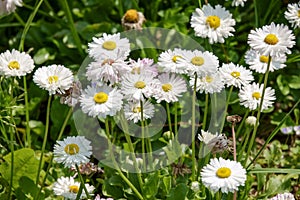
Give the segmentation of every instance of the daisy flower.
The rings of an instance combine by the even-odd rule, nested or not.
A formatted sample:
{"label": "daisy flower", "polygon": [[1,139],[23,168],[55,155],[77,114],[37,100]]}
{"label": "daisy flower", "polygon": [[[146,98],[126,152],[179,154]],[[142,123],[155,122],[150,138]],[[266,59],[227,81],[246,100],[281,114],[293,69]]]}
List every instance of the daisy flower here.
{"label": "daisy flower", "polygon": [[244,7],[244,3],[248,0],[233,0],[231,5],[233,6],[237,6],[235,7],[242,5],[240,6]]}
{"label": "daisy flower", "polygon": [[48,91],[50,95],[53,94],[57,93],[62,94],[72,86],[74,78],[72,73],[70,69],[67,68],[62,65],[58,65],[54,64],[49,66],[44,66],[36,70],[33,76],[33,80],[39,87]]}
{"label": "daisy flower", "polygon": [[183,54],[184,60],[180,60],[178,61],[186,65],[184,66],[188,67],[188,69],[190,76],[193,76],[195,72],[199,77],[203,76],[207,74],[211,74],[216,72],[219,64],[218,58],[210,52],[206,51],[203,52],[198,50],[193,50],[195,51],[184,51]]}
{"label": "daisy flower", "polygon": [[143,101],[143,109],[142,111],[141,108],[141,102],[139,101],[137,102],[127,102],[129,103],[125,104],[124,109],[125,116],[127,120],[133,120],[134,123],[136,123],[141,120],[141,112],[143,111],[143,120],[152,118],[154,114],[154,106],[148,101]]}
{"label": "daisy flower", "polygon": [[25,76],[27,73],[31,73],[34,68],[34,62],[32,58],[27,54],[24,52],[20,52],[14,49],[10,52],[8,49],[6,52],[0,54],[0,74],[3,74],[8,77],[16,76],[20,77],[21,76]]}
{"label": "daisy flower", "polygon": [[116,55],[121,55],[126,58],[129,54],[130,50],[130,44],[128,39],[126,38],[120,38],[120,33],[117,33],[112,35],[104,33],[103,32],[103,36],[99,38],[93,37],[93,41],[90,43],[88,43],[88,50],[89,56],[95,59],[98,59],[110,57]]}
{"label": "daisy flower", "polygon": [[154,87],[157,83],[157,79],[153,79],[155,78],[150,74],[138,74],[126,73],[122,78],[121,87],[121,91],[124,95],[129,101],[139,101],[144,99],[145,96],[147,98],[153,95],[153,91]]}
{"label": "daisy flower", "polygon": [[131,69],[131,73],[136,74],[151,74],[151,76],[155,76],[154,77],[158,75],[158,71],[156,65],[154,63],[153,59],[145,58],[141,59],[139,57],[137,61],[136,61],[132,59],[129,59],[129,61],[128,65]]}
{"label": "daisy flower", "polygon": [[123,97],[121,93],[115,88],[114,89],[110,87],[105,85],[103,86],[99,86],[96,84],[92,84],[91,86],[87,86],[87,87],[83,92],[79,99],[81,108],[83,112],[88,114],[89,116],[94,117],[99,116],[97,117],[105,118],[108,114],[109,116],[113,116],[117,113],[116,112],[120,110],[122,106],[122,99]]}
{"label": "daisy flower", "polygon": [[137,10],[133,9],[128,9],[124,15],[121,20],[122,26],[123,26],[125,30],[131,30],[133,29],[140,30],[142,29],[142,25],[146,20],[142,12],[138,12]]}
{"label": "daisy flower", "polygon": [[202,168],[201,173],[201,179],[203,184],[212,191],[216,193],[219,189],[223,193],[225,193],[237,191],[239,186],[244,186],[246,179],[246,171],[239,162],[228,160],[226,160],[220,157],[219,159],[217,158],[213,158],[209,161],[211,162]]}
{"label": "daisy flower", "polygon": [[57,144],[54,145],[54,152],[53,150],[54,156],[54,160],[59,163],[64,163],[65,167],[69,168],[74,165],[78,165],[89,162],[89,157],[90,157],[92,153],[92,146],[89,144],[92,143],[83,136],[70,136],[61,141],[57,141]]}
{"label": "daisy flower", "polygon": [[[55,195],[62,196],[68,199],[75,200],[80,187],[80,182],[75,181],[73,177],[61,177],[57,179],[57,181],[53,184],[53,188],[52,188],[55,194]],[[95,188],[92,186],[88,184],[85,184],[85,186],[90,196],[94,194],[91,194]],[[81,199],[83,199],[87,197],[85,191],[82,191],[80,198]]]}
{"label": "daisy flower", "polygon": [[270,200],[295,200],[295,198],[293,194],[288,192],[282,194],[278,194],[274,197],[267,199]]}
{"label": "daisy flower", "polygon": [[192,13],[191,23],[191,27],[193,27],[195,32],[195,35],[204,38],[208,38],[210,44],[217,43],[223,43],[226,41],[223,39],[234,35],[230,32],[234,32],[236,30],[232,27],[235,25],[235,21],[236,20],[232,19],[232,14],[224,8],[220,5],[216,5],[214,9],[209,3],[208,5],[204,5],[202,9],[197,8],[193,14]]}
{"label": "daisy flower", "polygon": [[284,12],[285,17],[289,22],[290,23],[292,24],[292,28],[293,26],[296,30],[296,28],[300,28],[300,3],[299,1],[297,5],[297,3],[289,4],[288,4],[287,8],[288,10]]}
{"label": "daisy flower", "polygon": [[22,7],[23,2],[21,1],[23,0],[1,0],[0,3],[0,16],[5,14],[9,14],[15,11],[16,10],[16,6],[21,7]]}
{"label": "daisy flower", "polygon": [[[245,61],[249,66],[249,68],[259,73],[264,73],[266,72],[268,63],[269,57],[264,55],[261,55],[255,51],[251,49],[247,51],[245,55]],[[274,71],[286,67],[286,65],[284,64],[286,60],[286,56],[285,54],[281,54],[281,55],[272,57],[270,62],[269,71],[273,72]]]}
{"label": "daisy flower", "polygon": [[186,84],[184,80],[180,77],[173,74],[164,73],[159,76],[158,75],[158,80],[161,82],[156,85],[154,94],[153,95],[157,100],[158,103],[162,102],[160,101],[165,101],[169,103],[178,101],[178,97],[182,96],[181,94],[187,91]]}
{"label": "daisy flower", "polygon": [[186,50],[175,48],[174,50],[170,50],[170,49],[161,53],[159,56],[158,61],[158,65],[162,70],[164,72],[168,72],[182,74],[186,74],[188,71],[188,69],[185,63],[186,62],[179,62],[180,60],[184,61],[183,55]]}
{"label": "daisy flower", "polygon": [[213,134],[207,131],[201,130],[201,134],[198,134],[198,139],[206,145],[212,152],[213,153],[221,152],[227,149],[228,149],[228,142],[227,137],[223,134],[218,134],[220,133]]}
{"label": "daisy flower", "polygon": [[231,63],[227,64],[223,64],[221,68],[219,70],[222,78],[227,86],[232,86],[236,87],[241,88],[241,86],[248,84],[252,81],[254,80],[254,78],[251,71],[249,70],[248,70],[242,66],[233,64],[234,63]]}
{"label": "daisy flower", "polygon": [[[217,72],[211,75],[207,75],[199,78],[197,78],[196,86],[196,90],[202,92],[213,94],[211,93],[217,93],[221,91],[225,86],[225,85],[219,73]],[[195,82],[195,78],[191,78],[189,84],[193,87]]]}
{"label": "daisy flower", "polygon": [[262,27],[263,28],[258,28],[254,30],[251,30],[250,34],[248,36],[248,43],[251,47],[253,49],[259,53],[261,55],[272,56],[280,56],[280,54],[286,54],[284,53],[290,54],[291,52],[288,48],[292,48],[295,43],[295,37],[291,30],[289,30],[287,26],[283,24],[277,25],[276,24],[272,22],[271,25],[267,25]]}
{"label": "daisy flower", "polygon": [[[262,95],[264,85],[263,84],[259,85],[258,83],[254,83],[247,85],[243,86],[238,95],[240,100],[240,104],[251,110],[255,110],[259,107]],[[273,102],[276,100],[275,93],[274,89],[267,87],[265,90],[264,96],[263,103],[261,110],[264,110],[272,106]]]}

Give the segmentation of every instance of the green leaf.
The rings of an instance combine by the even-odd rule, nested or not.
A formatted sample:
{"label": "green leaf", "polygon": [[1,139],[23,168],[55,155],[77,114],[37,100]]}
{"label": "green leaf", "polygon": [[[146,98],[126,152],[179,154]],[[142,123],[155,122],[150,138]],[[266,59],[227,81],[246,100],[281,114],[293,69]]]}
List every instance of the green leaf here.
{"label": "green leaf", "polygon": [[155,196],[157,193],[159,185],[158,182],[159,182],[158,171],[157,171],[154,173],[148,174],[148,176],[145,180],[145,184],[143,186],[143,194],[146,198],[150,198]]}
{"label": "green leaf", "polygon": [[288,95],[290,92],[290,90],[288,82],[281,74],[277,77],[276,81],[280,90],[283,95]]}
{"label": "green leaf", "polygon": [[163,181],[164,189],[167,194],[169,194],[170,190],[172,185],[171,186],[172,182],[171,177],[169,176],[165,177],[163,177]]}
{"label": "green leaf", "polygon": [[176,188],[172,188],[170,193],[167,199],[168,200],[185,200],[186,198],[186,196],[188,191],[188,187],[185,183],[181,183],[177,185]]}
{"label": "green leaf", "polygon": [[36,65],[37,64],[42,64],[49,60],[53,60],[55,59],[55,55],[51,55],[50,50],[50,48],[42,48],[38,50],[36,54],[35,54],[33,58]]}
{"label": "green leaf", "polygon": [[250,170],[249,169],[249,173],[287,173],[296,174],[300,174],[300,169],[296,169],[280,168],[255,168]]}
{"label": "green leaf", "polygon": [[[18,188],[21,177],[26,177],[32,180],[35,180],[36,178],[38,167],[39,162],[35,157],[35,153],[32,149],[26,148],[22,149],[21,149],[14,152],[13,173],[13,186],[14,188]],[[10,153],[3,157],[5,161],[0,166],[0,172],[5,180],[10,180],[11,172],[11,164],[12,166],[11,157],[11,153]]]}
{"label": "green leaf", "polygon": [[300,76],[293,75],[289,81],[288,84],[290,88],[295,89],[300,89]]}

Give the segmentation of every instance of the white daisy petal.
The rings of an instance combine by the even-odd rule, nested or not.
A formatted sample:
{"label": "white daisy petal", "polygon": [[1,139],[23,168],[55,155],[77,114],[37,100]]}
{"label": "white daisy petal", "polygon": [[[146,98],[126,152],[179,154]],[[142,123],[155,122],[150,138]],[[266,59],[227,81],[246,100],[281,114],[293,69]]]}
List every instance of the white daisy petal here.
{"label": "white daisy petal", "polygon": [[21,7],[23,6],[23,1],[21,0],[1,0],[0,3],[0,16],[2,15],[9,14],[15,11],[16,10],[16,6]]}
{"label": "white daisy petal", "polygon": [[[197,78],[196,86],[196,90],[200,92],[203,92],[207,94],[209,93],[211,94],[220,92],[225,86],[225,84],[218,71],[216,73]],[[193,87],[195,82],[195,78],[191,78],[189,84]]]}
{"label": "white daisy petal", "polygon": [[299,1],[297,5],[297,3],[288,4],[287,8],[288,10],[284,12],[285,17],[289,22],[290,23],[293,25],[291,26],[295,28],[293,29],[300,28],[300,3]]}
{"label": "white daisy petal", "polygon": [[141,112],[143,111],[143,119],[149,119],[153,117],[154,113],[154,106],[148,101],[143,101],[143,109],[142,111],[140,101],[138,102],[128,102],[124,107],[124,113],[127,120],[133,120],[134,123],[136,123],[141,120]]}

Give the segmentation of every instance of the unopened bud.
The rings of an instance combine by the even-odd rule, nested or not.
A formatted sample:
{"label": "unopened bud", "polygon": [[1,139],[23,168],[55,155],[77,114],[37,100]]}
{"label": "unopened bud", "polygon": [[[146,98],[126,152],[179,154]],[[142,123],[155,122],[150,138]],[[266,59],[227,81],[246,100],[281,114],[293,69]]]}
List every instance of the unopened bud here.
{"label": "unopened bud", "polygon": [[255,126],[256,122],[256,120],[257,120],[255,116],[248,116],[245,122],[246,122],[247,125],[251,126]]}

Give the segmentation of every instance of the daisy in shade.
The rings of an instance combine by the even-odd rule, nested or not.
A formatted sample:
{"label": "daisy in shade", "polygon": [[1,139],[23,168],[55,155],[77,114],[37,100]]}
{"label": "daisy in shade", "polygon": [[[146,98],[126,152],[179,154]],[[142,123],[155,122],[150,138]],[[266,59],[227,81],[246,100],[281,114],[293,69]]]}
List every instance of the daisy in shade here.
{"label": "daisy in shade", "polygon": [[[211,94],[220,92],[225,86],[224,82],[219,73],[217,72],[215,73],[210,75],[206,75],[202,77],[197,78],[196,86],[196,90],[200,92],[205,92],[206,94],[210,93]],[[195,78],[191,78],[190,83],[190,84],[193,88],[195,82]]]}
{"label": "daisy in shade", "polygon": [[161,82],[156,85],[154,95],[153,95],[157,100],[158,103],[162,102],[160,101],[165,101],[169,103],[178,101],[178,97],[182,96],[181,94],[187,91],[187,89],[185,81],[180,77],[174,74],[165,73],[158,76],[158,80]]}
{"label": "daisy in shade", "polygon": [[207,145],[208,149],[213,153],[222,152],[228,149],[228,143],[229,143],[226,136],[223,134],[218,134],[220,133],[213,134],[208,131],[201,130],[201,134],[198,134],[198,139],[206,145]]}
{"label": "daisy in shade", "polygon": [[153,59],[145,58],[141,59],[139,57],[137,61],[130,59],[129,60],[128,66],[131,68],[131,73],[136,74],[151,74],[151,76],[156,76],[158,75],[158,71],[156,65],[154,63]]}
{"label": "daisy in shade", "polygon": [[[258,83],[253,83],[250,85],[251,84],[243,86],[238,95],[240,100],[240,104],[251,110],[255,110],[259,107],[262,95],[264,85],[263,84],[259,85]],[[264,96],[263,103],[261,110],[263,110],[267,109],[272,106],[273,102],[276,100],[275,93],[274,89],[267,87],[265,90]]]}
{"label": "daisy in shade", "polygon": [[59,163],[64,163],[65,167],[70,168],[71,166],[83,164],[88,162],[90,157],[92,153],[92,147],[90,144],[91,142],[84,137],[82,136],[71,136],[66,138],[62,141],[57,141],[57,144],[54,145],[54,160]]}
{"label": "daisy in shade", "polygon": [[[158,61],[158,65],[162,70],[164,72],[168,72],[182,74],[186,74],[188,71],[188,69],[184,61],[184,57],[183,55],[186,50],[175,48],[174,50],[170,50],[170,49],[161,53],[159,56]],[[180,61],[181,59],[181,63]]]}
{"label": "daisy in shade", "polygon": [[284,192],[286,193],[278,194],[274,197],[267,199],[270,200],[295,200],[295,198],[293,194],[288,192]]}
{"label": "daisy in shade", "polygon": [[122,78],[121,87],[121,91],[124,95],[129,101],[138,101],[142,100],[146,97],[147,98],[153,95],[153,90],[158,81],[150,74],[138,74],[126,73]]}
{"label": "daisy in shade", "polygon": [[207,74],[211,74],[216,72],[219,64],[218,58],[210,52],[206,51],[203,52],[198,50],[193,50],[195,51],[187,51],[183,52],[183,54],[184,60],[180,60],[179,62],[183,63],[188,69],[190,76],[193,76],[195,72],[199,77],[203,76]]}
{"label": "daisy in shade", "polygon": [[220,190],[221,190],[222,193],[225,193],[237,191],[239,186],[244,186],[246,179],[246,171],[239,162],[228,160],[226,160],[220,157],[219,159],[217,158],[211,158],[210,163],[203,167],[201,171],[201,179],[203,184],[208,188],[215,193],[216,192]]}
{"label": "daisy in shade", "polygon": [[227,86],[232,86],[236,87],[241,88],[241,86],[248,84],[252,81],[254,80],[254,78],[251,71],[249,70],[248,70],[242,66],[233,64],[234,63],[231,63],[227,64],[223,64],[222,66],[219,70],[221,75],[224,80],[224,81]]}
{"label": "daisy in shade", "polygon": [[254,30],[251,30],[250,34],[248,36],[248,43],[251,47],[252,49],[256,51],[261,55],[272,56],[276,56],[280,57],[281,54],[289,54],[292,52],[288,49],[291,48],[295,45],[295,37],[291,30],[289,30],[287,25],[281,24],[276,24],[272,22],[271,25],[267,25],[262,27],[263,28],[258,28]]}
{"label": "daisy in shade", "polygon": [[34,68],[34,62],[32,58],[27,54],[23,52],[20,52],[14,49],[10,52],[8,49],[6,52],[0,54],[0,74],[3,74],[8,77],[17,76],[17,77],[24,76],[28,73],[31,73]]}
{"label": "daisy in shade", "polygon": [[[249,66],[249,68],[259,73],[264,73],[266,72],[269,59],[269,56],[261,55],[255,51],[250,49],[250,50],[247,51],[245,55],[245,61]],[[287,66],[284,64],[286,60],[286,55],[284,54],[279,55],[281,56],[276,56],[272,57],[270,62],[269,71],[273,72],[273,71],[281,69]]]}
{"label": "daisy in shade", "polygon": [[154,114],[154,106],[148,101],[143,101],[143,109],[142,111],[140,100],[139,102],[127,102],[129,103],[125,104],[124,109],[125,116],[127,120],[133,120],[134,123],[136,123],[141,120],[141,112],[143,111],[143,120],[152,118]]}
{"label": "daisy in shade", "polygon": [[114,89],[110,87],[105,85],[101,86],[99,86],[96,84],[92,84],[91,86],[87,86],[87,87],[82,93],[79,100],[82,111],[92,117],[98,117],[105,118],[108,114],[109,116],[113,116],[117,113],[116,112],[120,110],[122,106],[122,99],[123,97],[121,93],[115,88]]}
{"label": "daisy in shade", "polygon": [[248,0],[233,0],[231,5],[237,7],[237,6],[241,6],[244,7],[244,3]]}
{"label": "daisy in shade", "polygon": [[208,38],[210,44],[217,43],[223,43],[226,41],[223,39],[234,35],[230,32],[234,32],[236,30],[232,27],[235,25],[235,21],[236,20],[232,19],[232,14],[224,8],[220,5],[216,5],[214,9],[209,3],[208,5],[204,5],[202,9],[197,8],[193,14],[192,13],[191,23],[191,27],[193,27],[195,32],[195,35],[204,38]]}
{"label": "daisy in shade", "polygon": [[[75,181],[73,177],[61,177],[57,179],[57,180],[53,185],[53,190],[55,194],[55,195],[62,196],[68,199],[75,200],[80,187],[80,182]],[[94,195],[92,193],[95,188],[93,187],[95,186],[90,186],[89,184],[85,184],[85,186],[90,196]],[[82,191],[80,198],[81,199],[87,198],[85,191]]]}
{"label": "daisy in shade", "polygon": [[70,89],[73,83],[74,78],[72,73],[70,69],[67,68],[62,65],[58,65],[54,64],[49,66],[44,66],[36,70],[33,76],[33,80],[37,85],[43,89],[47,90],[50,94],[56,94],[54,93],[63,94],[66,90]]}
{"label": "daisy in shade", "polygon": [[9,14],[15,11],[16,10],[16,6],[21,7],[22,7],[23,2],[21,1],[23,0],[1,0],[0,3],[0,16],[5,14]]}
{"label": "daisy in shade", "polygon": [[103,36],[99,38],[94,37],[92,42],[88,44],[88,50],[89,56],[95,59],[98,59],[110,57],[116,55],[121,55],[126,58],[129,54],[130,50],[130,44],[128,39],[126,38],[120,38],[120,33],[117,33],[112,35],[104,33],[103,32]]}
{"label": "daisy in shade", "polygon": [[288,10],[283,14],[285,14],[285,18],[292,24],[292,28],[293,26],[296,30],[296,28],[300,28],[300,3],[299,1],[297,5],[297,3],[289,4],[288,4],[287,8]]}
{"label": "daisy in shade", "polygon": [[96,59],[94,62],[92,62],[88,65],[86,74],[87,78],[93,82],[99,82],[97,81],[103,82],[110,83],[108,84],[112,85],[116,83],[119,83],[121,75],[130,71],[131,69],[124,61],[125,57],[120,57],[116,55],[112,55],[111,57],[103,58]]}

